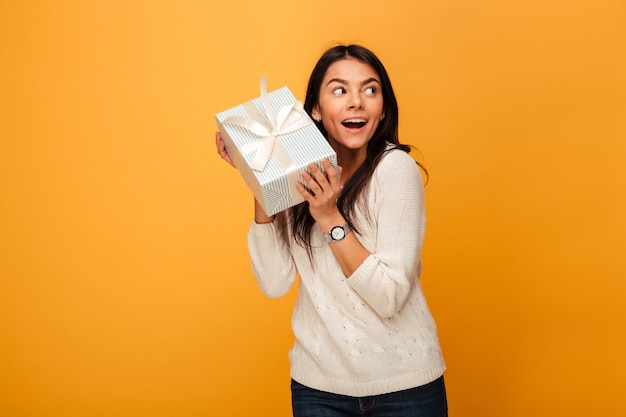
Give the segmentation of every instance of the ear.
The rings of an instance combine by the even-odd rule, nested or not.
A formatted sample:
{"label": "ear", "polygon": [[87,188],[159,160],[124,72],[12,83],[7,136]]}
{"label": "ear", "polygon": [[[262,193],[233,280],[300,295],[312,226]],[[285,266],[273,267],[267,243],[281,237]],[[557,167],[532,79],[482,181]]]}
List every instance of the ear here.
{"label": "ear", "polygon": [[317,104],[315,104],[312,109],[311,116],[314,120],[318,122],[321,121],[321,114],[319,110],[319,105]]}

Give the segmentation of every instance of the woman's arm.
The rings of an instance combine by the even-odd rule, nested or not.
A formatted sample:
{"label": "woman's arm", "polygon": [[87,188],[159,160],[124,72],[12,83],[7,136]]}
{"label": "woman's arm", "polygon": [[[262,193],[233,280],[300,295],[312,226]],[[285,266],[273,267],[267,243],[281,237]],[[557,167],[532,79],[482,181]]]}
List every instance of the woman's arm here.
{"label": "woman's arm", "polygon": [[419,169],[412,157],[401,151],[392,151],[385,156],[376,169],[369,191],[375,193],[370,199],[376,223],[375,249],[350,278],[348,282],[381,317],[390,317],[399,312],[405,302],[412,287],[419,278],[421,267],[420,259],[425,230],[425,217],[422,180]]}
{"label": "woman's arm", "polygon": [[251,259],[252,270],[263,293],[269,297],[276,298],[287,294],[296,278],[297,272],[295,264],[291,256],[289,249],[280,236],[277,226],[274,222],[260,224],[255,221],[251,226],[248,233],[248,248]]}
{"label": "woman's arm", "polygon": [[261,205],[255,197],[254,199],[254,218],[256,223],[259,224],[271,223],[275,220],[275,216],[267,216],[267,215]]}
{"label": "woman's arm", "polygon": [[[296,277],[296,268],[288,250],[278,233],[274,220],[276,216],[267,216],[262,207],[255,198],[254,203],[254,221],[248,232],[248,247],[252,263],[252,269],[262,291],[270,297],[278,297],[287,293]],[[220,134],[216,131],[216,145],[218,153],[222,159],[234,167],[234,163],[228,154]]]}
{"label": "woman's arm", "polygon": [[[309,187],[310,193],[301,183],[296,183],[296,187],[309,204],[309,210],[312,216],[325,234],[329,233],[333,227],[345,225],[346,221],[337,207],[337,199],[341,190],[339,179],[340,171],[335,170],[327,159],[322,161],[325,174],[314,164],[309,165],[310,174],[305,172],[301,175]],[[348,233],[342,241],[333,241],[328,243],[345,276],[350,277],[370,254],[357,239],[353,233]]]}

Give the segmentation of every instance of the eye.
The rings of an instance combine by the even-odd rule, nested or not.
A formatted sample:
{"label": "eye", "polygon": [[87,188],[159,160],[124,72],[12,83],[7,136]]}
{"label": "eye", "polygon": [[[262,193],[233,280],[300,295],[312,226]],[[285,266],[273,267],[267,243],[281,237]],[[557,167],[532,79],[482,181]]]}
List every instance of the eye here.
{"label": "eye", "polygon": [[377,92],[377,88],[374,86],[368,86],[370,87],[366,87],[364,91],[365,91],[365,94],[369,95],[373,95]]}
{"label": "eye", "polygon": [[333,94],[337,96],[341,95],[345,93],[345,89],[342,87],[337,87],[332,90]]}

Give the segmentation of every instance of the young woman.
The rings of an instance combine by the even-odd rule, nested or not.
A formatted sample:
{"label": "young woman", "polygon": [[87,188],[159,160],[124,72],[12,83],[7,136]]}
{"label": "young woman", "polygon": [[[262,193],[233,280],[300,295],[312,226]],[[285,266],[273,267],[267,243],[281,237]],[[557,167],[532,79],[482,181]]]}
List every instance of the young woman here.
{"label": "young woman", "polygon": [[[290,352],[293,414],[297,417],[312,416],[447,416],[447,403],[443,375],[445,367],[434,323],[419,282],[425,222],[422,179],[418,165],[408,153],[410,148],[398,141],[398,106],[387,72],[377,57],[362,45],[336,46],[324,53],[311,73],[304,106],[338,155],[339,173],[323,160],[324,173],[313,163],[302,177],[310,191],[300,184],[295,186],[307,201],[270,218],[255,200],[255,219],[248,233],[248,245],[254,273],[262,290],[271,298],[285,295],[299,274],[298,296],[292,319],[295,343]],[[224,160],[232,164],[218,133],[216,140],[218,152]]]}

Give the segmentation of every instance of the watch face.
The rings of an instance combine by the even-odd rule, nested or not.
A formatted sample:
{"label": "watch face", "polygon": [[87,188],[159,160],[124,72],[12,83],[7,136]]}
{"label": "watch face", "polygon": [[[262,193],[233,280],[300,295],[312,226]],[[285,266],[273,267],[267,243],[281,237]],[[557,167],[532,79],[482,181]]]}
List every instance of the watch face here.
{"label": "watch face", "polygon": [[344,238],[345,237],[345,233],[344,229],[340,226],[335,226],[331,231],[331,237],[335,240],[340,240]]}

